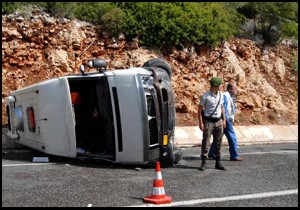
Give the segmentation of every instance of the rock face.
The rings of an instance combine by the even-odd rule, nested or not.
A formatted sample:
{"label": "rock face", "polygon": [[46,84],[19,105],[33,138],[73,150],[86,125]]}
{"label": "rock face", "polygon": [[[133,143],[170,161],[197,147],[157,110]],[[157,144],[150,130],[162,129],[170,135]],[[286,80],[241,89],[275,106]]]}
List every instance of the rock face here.
{"label": "rock face", "polygon": [[2,126],[7,124],[6,114],[4,103],[4,97],[8,96],[9,92],[47,79],[67,74],[79,73],[79,64],[86,64],[89,59],[98,58],[106,59],[109,65],[107,69],[122,69],[132,67],[140,67],[148,60],[155,57],[159,57],[168,61],[173,70],[172,84],[175,93],[176,121],[177,126],[198,125],[197,113],[198,105],[201,95],[209,89],[209,77],[218,76],[223,78],[224,84],[221,90],[225,90],[226,84],[230,81],[237,83],[239,93],[236,99],[238,112],[236,125],[265,124],[298,124],[298,71],[293,70],[293,56],[298,58],[298,48],[282,45],[275,48],[260,49],[254,41],[243,39],[231,39],[212,49],[201,47],[196,50],[192,47],[181,50],[174,49],[172,53],[163,55],[159,50],[145,48],[138,43],[138,39],[134,39],[130,42],[126,42],[123,35],[115,39],[110,39],[105,36],[99,37],[96,33],[96,28],[92,25],[81,21],[54,18],[45,13],[34,11],[36,12],[22,17],[16,14],[2,16]]}

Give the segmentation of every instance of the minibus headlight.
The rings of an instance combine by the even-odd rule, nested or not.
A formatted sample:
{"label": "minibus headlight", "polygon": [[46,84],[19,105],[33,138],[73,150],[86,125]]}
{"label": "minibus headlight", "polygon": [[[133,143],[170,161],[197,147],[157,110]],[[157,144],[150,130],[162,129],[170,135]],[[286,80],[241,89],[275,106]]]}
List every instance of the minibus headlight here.
{"label": "minibus headlight", "polygon": [[144,86],[152,86],[154,84],[154,80],[152,76],[144,75],[142,75],[141,78],[142,82]]}

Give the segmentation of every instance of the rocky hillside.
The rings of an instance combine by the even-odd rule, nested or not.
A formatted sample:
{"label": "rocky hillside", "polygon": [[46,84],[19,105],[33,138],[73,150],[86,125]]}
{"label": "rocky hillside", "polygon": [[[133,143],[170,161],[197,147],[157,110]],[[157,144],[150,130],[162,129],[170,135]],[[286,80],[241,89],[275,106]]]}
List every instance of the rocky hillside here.
{"label": "rocky hillside", "polygon": [[298,124],[298,72],[294,70],[292,59],[298,56],[298,48],[285,45],[261,50],[254,41],[242,39],[231,39],[212,49],[202,48],[184,48],[180,50],[174,49],[172,53],[166,55],[157,50],[147,48],[140,46],[137,38],[127,43],[122,35],[115,40],[104,36],[98,37],[96,33],[96,28],[88,23],[65,19],[56,19],[37,10],[24,16],[14,14],[12,15],[2,16],[2,127],[8,123],[5,113],[4,99],[11,91],[51,78],[67,74],[79,73],[79,65],[93,58],[102,58],[108,60],[110,70],[134,67],[138,67],[151,58],[160,57],[166,60],[173,68],[173,78],[172,83],[175,94],[176,108],[176,122],[177,126],[197,125],[197,107],[201,94],[209,88],[208,79],[213,76],[222,77],[225,82],[234,81],[238,86],[239,93],[236,99],[238,113],[236,125],[265,124]]}

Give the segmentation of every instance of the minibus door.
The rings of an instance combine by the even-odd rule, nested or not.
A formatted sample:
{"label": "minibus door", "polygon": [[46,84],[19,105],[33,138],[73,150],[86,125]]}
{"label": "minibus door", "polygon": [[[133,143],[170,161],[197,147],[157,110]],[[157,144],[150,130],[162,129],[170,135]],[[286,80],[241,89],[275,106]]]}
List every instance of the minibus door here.
{"label": "minibus door", "polygon": [[76,157],[76,151],[75,128],[75,120],[73,111],[71,103],[71,99],[68,81],[64,76],[60,78],[51,80],[51,81],[40,85],[39,90],[39,97],[41,118],[45,119],[41,124],[42,138],[44,142],[44,152],[51,154],[62,156],[71,157]]}

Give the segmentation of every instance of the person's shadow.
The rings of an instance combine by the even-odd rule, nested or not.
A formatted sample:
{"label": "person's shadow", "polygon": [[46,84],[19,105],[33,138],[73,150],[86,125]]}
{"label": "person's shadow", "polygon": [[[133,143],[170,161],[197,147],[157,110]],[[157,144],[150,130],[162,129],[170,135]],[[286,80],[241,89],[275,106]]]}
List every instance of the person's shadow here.
{"label": "person's shadow", "polygon": [[195,160],[199,160],[200,162],[200,157],[190,156],[183,155],[181,162],[180,160],[179,163],[174,165],[174,168],[190,169],[198,169],[199,167],[200,166],[196,166],[184,165],[184,161]]}

